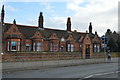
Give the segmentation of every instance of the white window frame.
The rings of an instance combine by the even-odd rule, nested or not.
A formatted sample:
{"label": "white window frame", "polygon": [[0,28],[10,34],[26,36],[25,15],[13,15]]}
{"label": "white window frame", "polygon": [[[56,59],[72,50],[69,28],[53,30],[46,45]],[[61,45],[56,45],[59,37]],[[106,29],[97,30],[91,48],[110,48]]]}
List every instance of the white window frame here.
{"label": "white window frame", "polygon": [[95,46],[94,44],[94,52],[97,52],[96,48],[97,50],[97,48],[96,44]]}
{"label": "white window frame", "polygon": [[42,44],[43,43],[39,42],[37,44],[37,51],[42,51]]}
{"label": "white window frame", "polygon": [[97,52],[100,52],[100,46],[97,46]]}
{"label": "white window frame", "polygon": [[74,50],[74,44],[71,44],[71,52],[75,51]]}
{"label": "white window frame", "polygon": [[53,51],[53,46],[52,45],[54,44],[50,43],[50,51]]}
{"label": "white window frame", "polygon": [[10,41],[8,41],[7,50],[10,51],[10,45],[11,47],[10,42]]}
{"label": "white window frame", "polygon": [[[17,41],[11,41],[11,51],[17,51]],[[16,50],[14,50],[12,49],[13,45],[12,46],[13,42],[16,42]]]}
{"label": "white window frame", "polygon": [[20,51],[20,42],[18,40],[18,51]]}
{"label": "white window frame", "polygon": [[33,51],[36,51],[36,46],[35,48],[36,44],[34,41],[33,46]]}
{"label": "white window frame", "polygon": [[68,44],[67,47],[68,49],[67,50],[68,52],[72,50],[70,49],[71,47],[70,46],[72,45]]}

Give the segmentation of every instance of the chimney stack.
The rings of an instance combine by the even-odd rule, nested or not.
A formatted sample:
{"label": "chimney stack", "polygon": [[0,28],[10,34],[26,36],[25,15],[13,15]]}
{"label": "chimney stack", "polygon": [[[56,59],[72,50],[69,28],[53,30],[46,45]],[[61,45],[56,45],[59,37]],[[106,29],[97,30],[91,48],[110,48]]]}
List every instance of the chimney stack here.
{"label": "chimney stack", "polygon": [[43,28],[43,21],[44,21],[43,17],[43,13],[41,11],[40,14],[38,21],[38,26],[39,28]]}
{"label": "chimney stack", "polygon": [[71,21],[69,16],[67,19],[67,31],[71,31]]}

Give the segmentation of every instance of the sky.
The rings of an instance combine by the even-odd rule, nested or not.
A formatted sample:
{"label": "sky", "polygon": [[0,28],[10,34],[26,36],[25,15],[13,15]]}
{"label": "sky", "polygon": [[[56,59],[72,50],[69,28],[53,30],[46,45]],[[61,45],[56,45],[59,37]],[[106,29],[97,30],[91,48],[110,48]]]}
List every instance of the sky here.
{"label": "sky", "polygon": [[1,0],[0,3],[0,8],[1,10],[3,3],[5,7],[5,22],[10,23],[12,23],[15,18],[18,25],[19,24],[33,26],[38,26],[38,19],[40,12],[43,12],[44,20],[44,27],[46,28],[50,28],[57,29],[66,30],[66,25],[68,16],[69,17],[71,17],[71,21],[72,25],[71,24],[72,30],[72,31],[76,30],[79,32],[84,32],[88,31],[90,21],[91,23],[92,21],[93,29],[93,33],[97,32],[99,35],[100,36],[104,35],[107,30],[108,29],[112,29],[110,30],[118,32],[118,0],[18,0]]}

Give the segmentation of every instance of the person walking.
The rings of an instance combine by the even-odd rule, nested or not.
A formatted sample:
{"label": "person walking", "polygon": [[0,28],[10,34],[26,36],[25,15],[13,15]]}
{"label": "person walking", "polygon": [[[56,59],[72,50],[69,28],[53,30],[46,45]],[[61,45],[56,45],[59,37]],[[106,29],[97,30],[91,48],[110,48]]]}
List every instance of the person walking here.
{"label": "person walking", "polygon": [[107,50],[108,60],[112,60],[111,59],[110,49]]}

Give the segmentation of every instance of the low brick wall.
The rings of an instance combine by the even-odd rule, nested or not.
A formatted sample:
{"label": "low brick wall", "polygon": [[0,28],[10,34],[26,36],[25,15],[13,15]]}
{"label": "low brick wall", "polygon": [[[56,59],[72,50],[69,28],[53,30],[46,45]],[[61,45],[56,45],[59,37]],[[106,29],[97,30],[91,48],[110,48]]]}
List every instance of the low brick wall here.
{"label": "low brick wall", "polygon": [[82,54],[79,52],[6,52],[6,54],[5,52],[3,56],[2,54],[2,60],[5,61],[26,61],[29,60],[27,61],[32,60],[60,60],[75,59],[81,59],[82,58]]}

